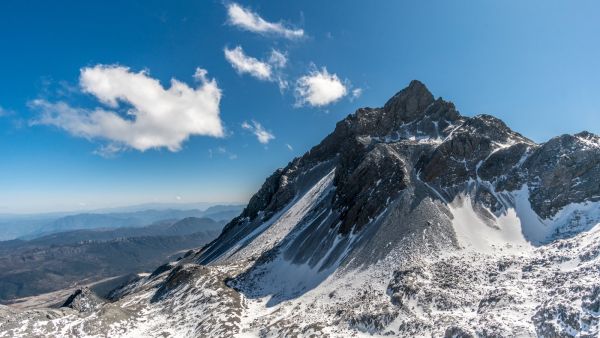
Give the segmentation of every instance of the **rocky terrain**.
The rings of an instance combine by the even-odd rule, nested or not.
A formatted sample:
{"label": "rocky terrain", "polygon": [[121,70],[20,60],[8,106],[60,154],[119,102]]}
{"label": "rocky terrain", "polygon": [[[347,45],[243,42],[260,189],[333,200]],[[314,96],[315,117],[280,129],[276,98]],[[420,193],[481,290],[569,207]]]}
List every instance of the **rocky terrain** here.
{"label": "rocky terrain", "polygon": [[27,309],[0,307],[0,336],[93,336],[156,337],[305,336],[356,337],[360,336],[449,337],[597,337],[600,332],[600,137],[586,132],[559,136],[540,145],[515,132],[498,119],[490,115],[461,116],[452,103],[434,97],[422,83],[414,81],[379,108],[361,108],[338,123],[334,131],[310,151],[272,174],[238,217],[229,222],[216,240],[115,290],[105,301],[82,289],[59,309]]}

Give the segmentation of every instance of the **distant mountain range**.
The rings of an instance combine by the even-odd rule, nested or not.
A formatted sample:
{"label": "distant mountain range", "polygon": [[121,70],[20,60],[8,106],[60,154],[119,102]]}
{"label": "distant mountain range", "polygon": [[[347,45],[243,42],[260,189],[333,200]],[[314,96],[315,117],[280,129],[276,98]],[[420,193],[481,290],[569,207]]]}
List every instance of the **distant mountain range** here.
{"label": "distant mountain range", "polygon": [[[214,205],[203,210],[199,209],[150,209],[130,211],[111,212],[107,213],[98,212],[56,216],[57,215],[15,215],[11,216],[5,215],[0,219],[0,240],[25,239],[31,239],[54,233],[82,229],[133,227],[145,226],[158,221],[167,220],[178,220],[188,217],[207,217],[217,221],[228,220],[238,215],[243,210],[243,205]],[[160,205],[152,205],[157,207]]]}
{"label": "distant mountain range", "polygon": [[226,221],[207,218],[188,217],[178,221],[161,221],[147,226],[110,229],[82,229],[51,234],[28,241],[20,239],[0,242],[0,302],[6,302],[12,299],[41,294],[104,278],[152,270],[157,266],[171,259],[178,252],[205,244],[217,237]]}
{"label": "distant mountain range", "polygon": [[86,211],[90,213],[117,213],[132,212],[150,210],[165,210],[169,209],[182,210],[206,210],[212,207],[222,207],[242,205],[245,203],[223,202],[218,203],[216,202],[197,202],[195,203],[146,203],[134,205],[117,207],[105,208]]}

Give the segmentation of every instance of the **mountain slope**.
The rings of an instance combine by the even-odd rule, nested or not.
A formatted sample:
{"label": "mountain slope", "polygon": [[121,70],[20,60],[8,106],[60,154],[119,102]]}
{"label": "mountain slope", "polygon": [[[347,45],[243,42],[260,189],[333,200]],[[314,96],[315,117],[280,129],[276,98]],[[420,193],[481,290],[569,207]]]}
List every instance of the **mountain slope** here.
{"label": "mountain slope", "polygon": [[421,82],[414,81],[380,108],[361,108],[337,124],[335,130],[318,145],[269,177],[241,214],[225,226],[220,236],[208,245],[142,279],[113,292],[115,301],[90,314],[64,309],[47,312],[0,310],[7,335],[33,334],[35,325],[45,327],[41,335],[61,334],[65,335],[174,336],[345,336],[376,335],[469,337],[556,336],[597,336],[600,306],[600,187],[600,138],[587,132],[554,138],[540,145],[511,130],[501,121],[489,115],[461,116],[452,103],[433,96]]}

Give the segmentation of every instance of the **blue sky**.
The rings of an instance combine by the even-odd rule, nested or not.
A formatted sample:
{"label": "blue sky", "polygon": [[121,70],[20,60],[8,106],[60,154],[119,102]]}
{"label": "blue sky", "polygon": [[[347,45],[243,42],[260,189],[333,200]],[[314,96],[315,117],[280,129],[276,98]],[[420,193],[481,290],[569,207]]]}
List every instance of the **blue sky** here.
{"label": "blue sky", "polygon": [[[81,210],[150,202],[246,201],[270,173],[316,144],[333,129],[337,121],[362,106],[379,106],[413,79],[422,80],[435,95],[453,101],[464,116],[487,113],[500,117],[513,128],[540,143],[557,134],[587,130],[600,134],[600,20],[596,19],[600,9],[598,1],[438,1],[434,2],[382,1],[233,2],[221,1],[63,1],[60,5],[46,1],[4,1],[0,3],[0,213]],[[177,79],[181,90],[172,89],[171,79]]]}

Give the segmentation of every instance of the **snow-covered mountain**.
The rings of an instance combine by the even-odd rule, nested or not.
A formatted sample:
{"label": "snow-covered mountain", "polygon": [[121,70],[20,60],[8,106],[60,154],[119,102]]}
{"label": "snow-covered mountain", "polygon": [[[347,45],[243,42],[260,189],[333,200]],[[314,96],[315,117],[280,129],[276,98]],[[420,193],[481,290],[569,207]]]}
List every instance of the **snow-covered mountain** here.
{"label": "snow-covered mountain", "polygon": [[[90,306],[20,311],[6,307],[0,308],[0,336],[151,336],[212,337],[246,336],[277,337],[284,336],[523,337],[598,337],[600,328],[600,137],[586,132],[556,137],[540,145],[515,132],[498,119],[488,115],[462,117],[451,102],[435,99],[423,84],[415,80],[380,108],[361,108],[338,123],[334,131],[310,151],[270,176],[239,217],[230,222],[215,241],[113,292],[110,301],[89,300]],[[85,291],[78,293],[77,304],[87,304]]]}

